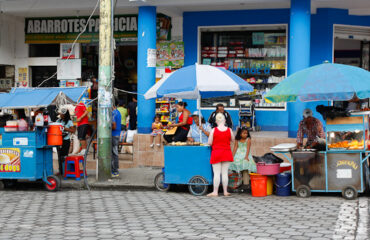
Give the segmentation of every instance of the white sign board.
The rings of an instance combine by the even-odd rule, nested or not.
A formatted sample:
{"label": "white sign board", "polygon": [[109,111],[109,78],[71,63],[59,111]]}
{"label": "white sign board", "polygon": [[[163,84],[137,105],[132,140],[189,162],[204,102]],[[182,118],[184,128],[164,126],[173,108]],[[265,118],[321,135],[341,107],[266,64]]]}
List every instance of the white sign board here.
{"label": "white sign board", "polygon": [[58,80],[65,79],[76,79],[81,78],[81,59],[58,59],[57,64],[57,78]]}

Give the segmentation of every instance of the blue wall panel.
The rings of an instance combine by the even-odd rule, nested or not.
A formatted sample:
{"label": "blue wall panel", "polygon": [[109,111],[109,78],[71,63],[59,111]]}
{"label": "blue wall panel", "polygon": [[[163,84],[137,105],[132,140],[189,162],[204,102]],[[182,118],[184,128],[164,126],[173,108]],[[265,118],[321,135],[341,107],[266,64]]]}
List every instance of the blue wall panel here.
{"label": "blue wall panel", "polygon": [[[198,45],[198,27],[205,26],[247,25],[272,24],[288,24],[290,19],[290,9],[273,9],[269,10],[251,10],[229,11],[190,12],[183,13],[183,37],[185,48],[185,66],[193,64],[197,62]],[[310,64],[311,66],[323,63],[326,60],[332,61],[333,41],[333,24],[337,24],[363,26],[370,26],[370,16],[358,16],[348,15],[348,10],[322,8],[324,9],[317,9],[317,13],[311,16],[311,23]],[[282,130],[286,131],[288,128],[288,116],[287,111],[256,111],[256,120],[263,130],[267,130],[277,131]],[[313,103],[308,103],[307,107],[313,110],[315,116],[322,120],[321,116],[315,112],[315,107],[319,104],[327,104],[327,102],[317,102]],[[196,108],[196,101],[186,100],[189,104],[189,109],[193,112]],[[234,124],[238,121],[237,111],[230,111]],[[206,119],[213,110],[203,110]],[[301,118],[301,116],[296,117]]]}

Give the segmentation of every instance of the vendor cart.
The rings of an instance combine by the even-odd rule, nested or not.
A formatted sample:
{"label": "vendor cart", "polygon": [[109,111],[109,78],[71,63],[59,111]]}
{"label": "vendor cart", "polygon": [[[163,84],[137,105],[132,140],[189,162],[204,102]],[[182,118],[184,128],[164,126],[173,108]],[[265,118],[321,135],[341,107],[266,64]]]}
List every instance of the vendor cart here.
{"label": "vendor cart", "polygon": [[170,187],[171,184],[177,184],[188,185],[190,193],[197,196],[204,195],[208,191],[208,186],[213,184],[213,177],[212,168],[210,161],[211,148],[208,146],[164,146],[164,152],[165,166],[162,172],[155,177],[155,185],[158,190],[163,191],[167,191]]}
{"label": "vendor cart", "polygon": [[[205,98],[221,96],[227,96],[244,94],[253,91],[253,87],[235,74],[224,69],[206,65],[195,64],[180,69],[163,78],[148,90],[143,96],[147,99],[162,97],[171,97],[197,100],[197,107],[200,113],[199,120],[201,122],[201,109],[200,107],[201,97]],[[180,146],[164,146],[164,168],[163,172],[158,174],[155,179],[155,185],[158,190],[167,191],[171,184],[185,184],[189,186],[189,191],[195,195],[202,195],[206,193],[209,185],[212,185],[212,168],[210,162],[210,154],[211,150],[209,146],[182,146],[186,143],[179,143]],[[202,142],[202,134],[199,141]]]}
{"label": "vendor cart", "polygon": [[[52,148],[56,146],[48,145],[48,126],[37,126],[31,131],[20,131],[16,128],[11,131],[7,128],[0,127],[0,180],[6,185],[12,184],[18,180],[26,180],[33,181],[42,180],[45,184],[47,191],[57,191],[60,187],[60,182],[59,178],[53,175],[53,153]],[[12,89],[10,93],[3,94],[0,104],[0,109],[26,109],[46,107],[57,102],[63,102],[74,103],[78,101],[86,90],[86,87],[80,87],[78,88],[34,88]]]}
{"label": "vendor cart", "polygon": [[369,126],[369,118],[366,112],[354,114],[349,117],[338,117],[334,119],[327,119],[326,124],[326,151],[316,151],[311,149],[297,150],[294,148],[280,148],[277,146],[271,148],[272,151],[283,154],[290,162],[292,166],[292,191],[295,191],[298,197],[309,197],[312,192],[341,192],[343,197],[347,199],[353,199],[357,197],[358,193],[363,193],[366,188],[366,183],[368,180],[365,173],[368,168],[369,151],[366,142]]}
{"label": "vendor cart", "polygon": [[42,179],[44,181],[46,189],[50,191],[57,191],[60,187],[60,182],[59,178],[53,175],[52,146],[47,146],[47,134],[45,128],[38,128],[34,131],[24,132],[4,132],[4,128],[0,128],[0,136],[1,140],[0,147],[0,178],[4,183],[5,185],[16,181],[22,179],[33,181]]}

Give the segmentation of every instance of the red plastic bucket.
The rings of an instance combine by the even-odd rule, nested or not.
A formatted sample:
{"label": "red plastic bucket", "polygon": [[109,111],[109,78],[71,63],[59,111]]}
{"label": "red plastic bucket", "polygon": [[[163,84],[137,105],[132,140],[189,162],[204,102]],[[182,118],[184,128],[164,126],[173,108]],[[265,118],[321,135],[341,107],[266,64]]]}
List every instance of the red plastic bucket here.
{"label": "red plastic bucket", "polygon": [[260,174],[251,173],[250,175],[251,183],[251,188],[252,196],[255,197],[263,197],[267,196],[267,176],[260,175]]}
{"label": "red plastic bucket", "polygon": [[63,144],[62,131],[62,124],[58,123],[50,123],[48,127],[47,140],[47,144],[49,145],[56,146],[60,146]]}

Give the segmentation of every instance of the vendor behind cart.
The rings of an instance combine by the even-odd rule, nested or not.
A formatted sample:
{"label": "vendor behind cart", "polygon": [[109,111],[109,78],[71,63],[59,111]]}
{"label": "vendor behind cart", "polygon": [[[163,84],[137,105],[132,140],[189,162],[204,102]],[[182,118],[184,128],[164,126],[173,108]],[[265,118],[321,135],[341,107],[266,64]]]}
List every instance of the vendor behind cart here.
{"label": "vendor behind cart", "polygon": [[71,119],[70,116],[69,110],[66,108],[61,108],[60,110],[59,108],[60,119],[57,120],[57,122],[62,124],[63,128],[63,132],[62,134],[63,138],[63,142],[61,148],[58,148],[58,159],[59,173],[62,177],[64,173],[63,171],[63,167],[66,155],[67,156],[68,156],[70,147],[70,140],[71,134],[75,132],[75,128]]}
{"label": "vendor behind cart", "polygon": [[301,120],[299,124],[299,128],[297,134],[297,146],[298,148],[302,148],[304,135],[308,136],[307,137],[307,141],[304,147],[304,148],[309,149],[325,150],[326,146],[325,145],[325,135],[321,121],[314,117],[311,109],[305,109],[303,112],[303,120]]}
{"label": "vendor behind cart", "polygon": [[[208,143],[208,138],[210,134],[211,128],[210,124],[207,121],[206,123],[204,119],[202,116],[201,123],[200,125],[199,122],[199,113],[198,111],[194,111],[192,115],[191,115],[193,119],[193,123],[190,127],[190,128],[187,138],[188,136],[188,141],[193,142],[201,142],[201,143],[206,144]],[[200,134],[202,134],[202,142],[201,141],[200,138]]]}
{"label": "vendor behind cart", "polygon": [[177,112],[182,113],[179,117],[179,123],[173,124],[168,124],[168,128],[172,128],[176,127],[177,128],[175,133],[173,134],[175,135],[164,135],[164,138],[167,142],[168,143],[181,141],[179,142],[186,142],[188,133],[191,125],[193,121],[190,115],[191,115],[190,111],[186,109],[187,103],[185,102],[178,102],[176,106]]}

